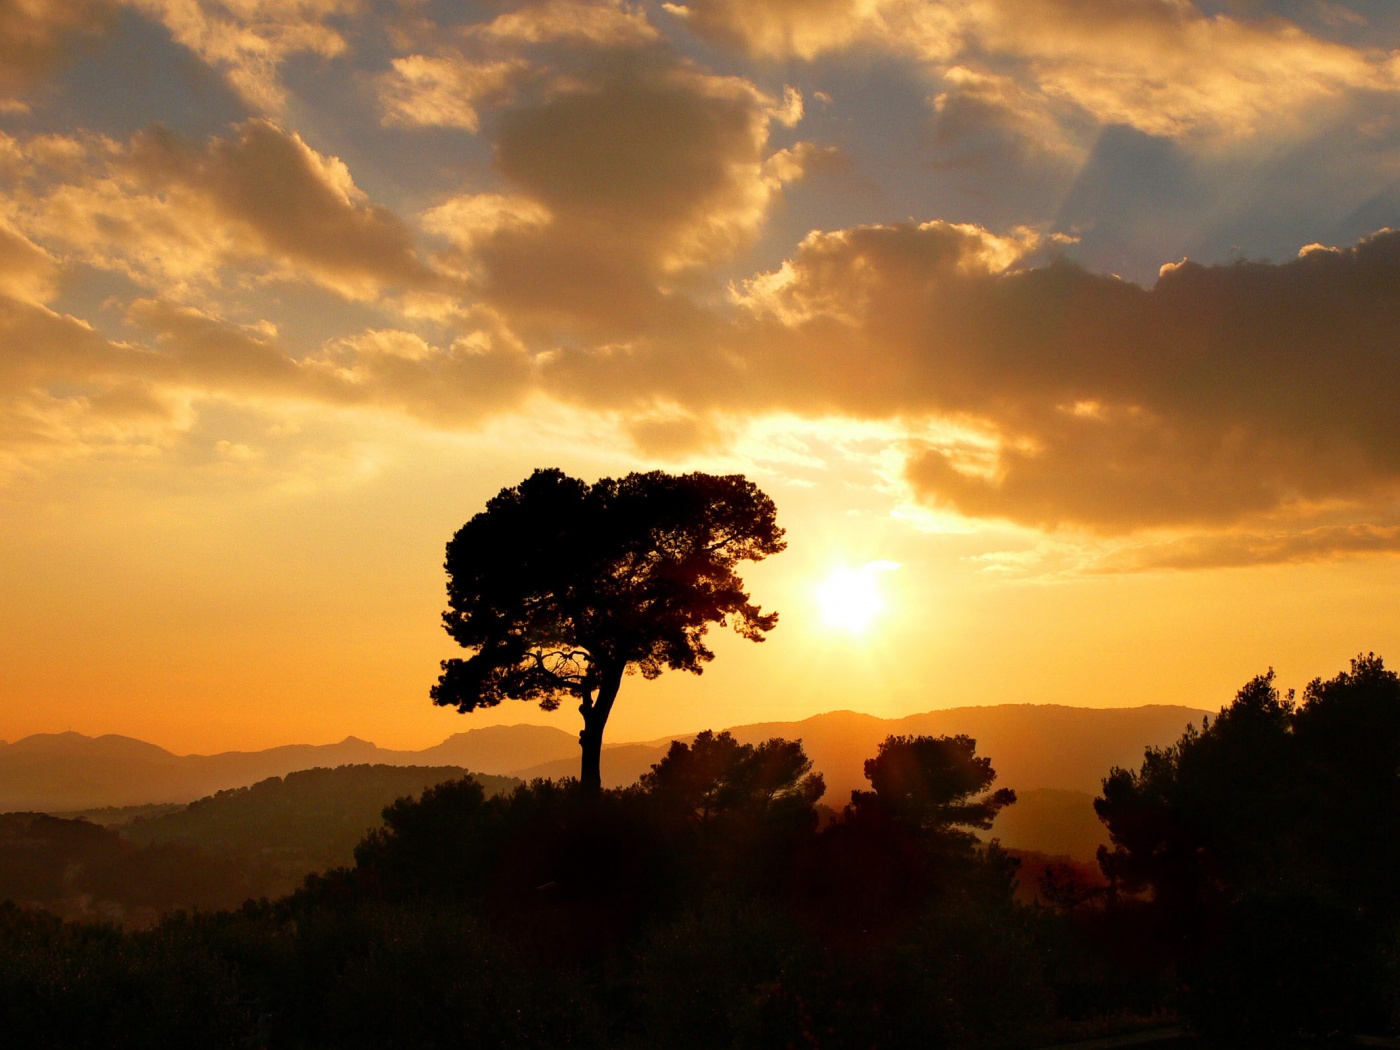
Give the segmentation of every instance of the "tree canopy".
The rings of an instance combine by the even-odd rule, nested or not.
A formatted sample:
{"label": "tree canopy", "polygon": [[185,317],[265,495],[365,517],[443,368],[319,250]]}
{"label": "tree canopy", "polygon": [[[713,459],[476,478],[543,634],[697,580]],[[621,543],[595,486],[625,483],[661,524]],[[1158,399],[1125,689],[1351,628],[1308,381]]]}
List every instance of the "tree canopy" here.
{"label": "tree canopy", "polygon": [[782,807],[808,811],[825,792],[824,779],[820,773],[812,773],[812,762],[805,754],[801,742],[774,738],[758,745],[740,744],[728,731],[717,734],[707,729],[696,736],[692,744],[673,740],[665,757],[638,781],[642,789],[703,825],[732,813],[763,814]]}
{"label": "tree canopy", "polygon": [[744,476],[647,472],[589,484],[555,469],[540,469],[514,487],[504,489],[459,530],[447,546],[448,610],[442,615],[447,632],[472,655],[446,661],[431,694],[435,703],[467,712],[509,699],[531,700],[552,711],[566,698],[577,698],[583,719],[581,781],[595,791],[601,784],[599,760],[603,730],[625,673],[635,672],[650,680],[668,668],[699,673],[713,656],[704,639],[711,624],[728,625],[744,637],[759,642],[778,620],[750,600],[735,566],[780,552],[785,546],[772,501]]}
{"label": "tree canopy", "polygon": [[988,757],[976,755],[976,741],[965,735],[949,736],[889,736],[880,745],[876,756],[864,763],[864,772],[874,791],[853,791],[853,801],[857,808],[876,807],[891,816],[926,831],[950,833],[955,827],[989,829],[998,811],[1017,800],[1012,789],[987,790],[997,777]]}
{"label": "tree canopy", "polygon": [[1100,864],[1114,889],[1150,908],[1165,931],[1190,993],[1186,1005],[1195,1022],[1233,1045],[1244,1045],[1245,1034],[1267,1046],[1299,1034],[1335,1034],[1383,1015],[1385,970],[1394,948],[1386,939],[1400,915],[1394,884],[1400,849],[1400,679],[1373,653],[1353,659],[1350,671],[1308,684],[1299,703],[1277,689],[1272,670],[1249,681],[1218,717],[1188,731],[1169,749],[1149,749],[1139,770],[1112,769],[1094,806],[1109,830],[1113,848],[1100,850]]}
{"label": "tree canopy", "polygon": [[1360,908],[1394,907],[1390,889],[1400,850],[1400,679],[1373,653],[1353,659],[1350,671],[1307,685],[1300,705],[1277,689],[1272,670],[1247,682],[1229,706],[1199,730],[1190,727],[1173,747],[1148,750],[1139,771],[1112,769],[1094,806],[1109,830],[1113,847],[1100,855],[1105,874],[1128,893],[1150,888],[1154,898],[1192,908],[1207,900],[1233,901],[1248,892],[1308,889],[1324,884],[1353,898]]}

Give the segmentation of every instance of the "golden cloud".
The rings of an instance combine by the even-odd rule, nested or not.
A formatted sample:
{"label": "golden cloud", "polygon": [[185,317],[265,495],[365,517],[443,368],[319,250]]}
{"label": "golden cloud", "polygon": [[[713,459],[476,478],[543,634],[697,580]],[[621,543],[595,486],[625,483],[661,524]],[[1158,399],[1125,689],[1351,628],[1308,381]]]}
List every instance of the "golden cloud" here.
{"label": "golden cloud", "polygon": [[310,280],[350,298],[372,299],[393,288],[432,288],[440,281],[418,257],[410,229],[387,210],[368,202],[340,160],[317,153],[297,135],[260,118],[236,126],[229,135],[197,143],[159,127],[140,133],[127,145],[96,137],[61,140],[37,138],[25,144],[25,156],[43,171],[19,184],[12,198],[14,223],[40,242],[61,245],[76,261],[123,272],[139,284],[169,296],[183,296],[192,289],[218,283],[232,267],[239,281],[257,274],[277,280]]}
{"label": "golden cloud", "polygon": [[196,308],[150,299],[136,300],[127,311],[128,322],[155,333],[164,378],[176,384],[186,384],[199,390],[232,393],[264,391],[283,392],[293,389],[300,379],[298,364],[277,346],[271,333],[261,326],[233,326]]}
{"label": "golden cloud", "polygon": [[642,11],[615,0],[547,0],[516,5],[489,21],[473,22],[450,31],[427,21],[419,25],[410,43],[430,49],[392,59],[390,70],[376,78],[379,104],[385,124],[415,127],[456,127],[475,133],[479,129],[481,108],[503,104],[519,85],[532,81],[549,81],[566,75],[553,68],[566,69],[579,60],[604,51],[643,51],[660,47],[660,36]]}
{"label": "golden cloud", "polygon": [[48,302],[55,293],[59,269],[57,261],[48,253],[17,231],[10,228],[0,218],[0,295],[33,303]]}
{"label": "golden cloud", "polygon": [[776,152],[768,147],[769,126],[798,112],[795,95],[777,103],[740,78],[714,76],[657,56],[630,56],[554,84],[538,96],[501,114],[495,130],[496,162],[509,193],[463,198],[429,214],[430,228],[464,248],[453,267],[474,274],[477,296],[526,329],[552,330],[575,325],[598,336],[623,337],[647,330],[682,306],[670,294],[706,267],[729,258],[756,239],[784,183],[799,177],[812,154],[807,146]]}
{"label": "golden cloud", "polygon": [[53,384],[100,380],[144,372],[151,356],[111,343],[82,321],[58,313],[38,304],[7,296],[0,296],[0,344],[6,348],[0,358],[0,391],[14,393]]}
{"label": "golden cloud", "polygon": [[507,336],[479,330],[458,338],[446,347],[436,347],[414,333],[392,330],[372,330],[334,342],[305,364],[309,375],[336,401],[395,409],[437,426],[462,426],[518,407],[534,387],[534,362],[522,348]]}
{"label": "golden cloud", "polygon": [[204,399],[281,400],[345,408],[366,407],[397,411],[436,425],[460,426],[511,409],[530,391],[533,365],[529,355],[509,339],[481,329],[458,338],[445,348],[433,345],[415,333],[381,328],[334,340],[302,359],[292,356],[265,325],[237,325],[194,308],[153,300],[138,300],[128,312],[128,320],[154,335],[156,351],[144,357],[140,376],[154,378],[167,387]]}
{"label": "golden cloud", "polygon": [[85,323],[0,290],[0,343],[6,350],[0,357],[0,480],[30,472],[36,463],[85,456],[102,450],[124,458],[145,456],[182,424],[176,404],[157,395],[146,377],[162,371],[158,355],[133,347],[112,343]]}
{"label": "golden cloud", "polygon": [[789,326],[823,316],[856,325],[868,316],[873,306],[888,307],[888,297],[901,295],[900,286],[924,287],[961,276],[987,276],[1003,272],[1041,245],[1036,232],[1023,228],[1003,237],[972,224],[954,224],[937,220],[919,225],[871,226],[832,232],[814,231],[800,244],[797,255],[778,270],[748,279],[733,299],[757,316],[774,316]]}
{"label": "golden cloud", "polygon": [[1353,90],[1395,91],[1400,85],[1387,57],[1316,38],[1282,19],[1251,21],[1202,14],[1193,6],[1165,0],[996,0],[973,6],[968,36],[993,53],[1018,57],[1028,63],[1028,76],[1047,95],[1071,100],[1105,124],[1124,123],[1146,133],[1173,136],[1191,133],[1252,134],[1267,126],[1289,122],[1305,107]]}
{"label": "golden cloud", "polygon": [[296,403],[343,409],[368,408],[401,413],[437,426],[465,426],[516,407],[535,387],[533,359],[507,335],[479,328],[440,348],[412,332],[381,329],[333,340],[309,356],[293,356],[268,324],[239,325],[191,306],[155,299],[138,299],[126,310],[126,322],[147,337],[147,344],[115,342],[78,319],[0,293],[0,397],[0,464],[8,474],[20,463],[112,451],[124,434],[153,453],[189,429],[204,405],[217,402],[268,405]]}
{"label": "golden cloud", "polygon": [[[194,403],[226,399],[388,410],[443,427],[468,426],[546,395],[618,418],[648,450],[669,455],[720,440],[715,419],[772,415],[881,421],[904,458],[904,481],[931,507],[1043,529],[1066,527],[1112,536],[1149,535],[1101,560],[1095,571],[1297,560],[1395,547],[1389,508],[1400,491],[1400,420],[1390,408],[1400,390],[1400,363],[1391,351],[1400,304],[1400,234],[1383,232],[1349,249],[1310,250],[1285,264],[1175,265],[1150,290],[1061,263],[1035,269],[1020,268],[1039,240],[1028,230],[1000,236],[967,224],[925,223],[813,233],[783,267],[742,284],[726,314],[668,298],[671,325],[640,336],[532,353],[497,319],[442,344],[410,330],[375,328],[329,342],[307,357],[291,355],[268,325],[240,326],[180,303],[140,299],[127,319],[151,337],[147,346],[112,342],[81,322],[11,296],[0,298],[0,338],[9,350],[0,372],[4,440],[39,457],[67,446],[98,450],[127,430],[153,449],[188,427]],[[41,249],[16,234],[0,242],[23,284],[51,265]]]}
{"label": "golden cloud", "polygon": [[1255,20],[1204,14],[1191,4],[1168,0],[967,0],[934,5],[917,0],[787,0],[756,5],[736,0],[694,0],[672,8],[698,33],[757,56],[811,60],[824,53],[861,48],[905,55],[923,64],[937,81],[965,91],[967,74],[1014,77],[1021,86],[1021,102],[1034,97],[1049,116],[1058,101],[1074,104],[1101,124],[1121,123],[1155,135],[1215,134],[1236,136],[1295,121],[1306,107],[1349,91],[1396,91],[1400,86],[1394,56],[1321,39],[1278,17]]}
{"label": "golden cloud", "polygon": [[459,54],[449,53],[435,56],[417,54],[393,59],[391,72],[381,76],[378,82],[384,123],[392,125],[428,127],[455,127],[476,133],[480,122],[478,106],[503,97],[511,85],[528,67],[520,61],[492,60],[474,62]]}
{"label": "golden cloud", "polygon": [[525,3],[498,16],[490,22],[471,27],[468,35],[515,44],[536,44],[561,41],[587,44],[598,47],[631,47],[656,42],[660,36],[640,8],[616,0],[545,0],[538,3]]}
{"label": "golden cloud", "polygon": [[311,271],[325,284],[353,297],[374,297],[385,285],[402,287],[431,283],[431,274],[417,257],[409,229],[386,209],[369,203],[340,159],[319,154],[297,135],[261,119],[240,124],[232,137],[212,139],[200,147],[167,132],[153,130],[142,134],[133,144],[128,170],[147,186],[158,191],[176,187],[202,199],[219,218],[248,234],[251,250]]}
{"label": "golden cloud", "polygon": [[1349,557],[1400,554],[1400,525],[1384,523],[1330,524],[1270,531],[1235,530],[1197,534],[1118,548],[1090,565],[1090,571],[1108,574],[1163,570],[1184,570],[1245,567],[1254,565],[1302,563]]}
{"label": "golden cloud", "polygon": [[772,0],[766,3],[748,3],[743,0],[693,0],[685,4],[664,4],[666,9],[689,25],[697,34],[745,51],[756,57],[772,59],[798,58],[809,61],[830,52],[871,44],[902,49],[915,42],[927,52],[938,41],[954,41],[958,34],[960,5],[915,3],[908,0]]}
{"label": "golden cloud", "polygon": [[286,91],[280,80],[280,65],[295,54],[313,54],[327,59],[343,53],[348,45],[333,20],[358,14],[364,6],[363,0],[123,0],[165,26],[174,40],[220,71],[242,98],[259,113],[278,114],[285,108]]}
{"label": "golden cloud", "polygon": [[1061,262],[1035,269],[1016,269],[1019,255],[1038,243],[1030,232],[1003,238],[971,226],[933,223],[857,229],[809,236],[783,268],[750,280],[735,292],[740,315],[727,324],[679,326],[669,337],[557,354],[544,365],[543,382],[584,402],[645,413],[661,402],[692,412],[791,412],[901,421],[912,432],[920,420],[953,419],[980,435],[973,456],[961,441],[911,440],[904,444],[907,481],[924,501],[970,517],[1002,519],[1037,528],[1073,527],[1116,536],[1146,529],[1223,525],[1344,508],[1365,518],[1400,490],[1400,416],[1390,409],[1400,391],[1400,359],[1392,352],[1400,304],[1400,233],[1383,232],[1348,250],[1309,251],[1288,264],[1175,265],[1150,290]]}
{"label": "golden cloud", "polygon": [[[1074,524],[1108,532],[1200,521],[1234,521],[1256,514],[1337,502],[1371,502],[1400,483],[1400,420],[1382,406],[1400,389],[1400,363],[1385,349],[1400,298],[1383,292],[1400,274],[1400,235],[1386,232],[1345,252],[1308,254],[1286,265],[1179,266],[1166,272],[1151,292],[1059,264],[1043,270],[964,278],[952,297],[928,289],[903,302],[902,322],[877,327],[892,352],[913,371],[927,365],[928,407],[979,415],[1003,438],[996,472],[987,476],[961,471],[939,450],[922,450],[910,459],[909,478],[926,497],[971,515],[1007,518],[1034,525]],[[891,307],[889,295],[863,316]]]}
{"label": "golden cloud", "polygon": [[[257,117],[206,139],[153,127],[123,142],[93,134],[0,136],[0,326],[7,433],[57,445],[102,431],[156,447],[206,401],[281,401],[393,411],[443,427],[467,426],[543,395],[618,418],[645,449],[666,454],[719,441],[718,419],[773,414],[880,421],[899,433],[905,481],[927,504],[972,517],[1112,534],[1250,524],[1255,541],[1157,554],[1158,561],[1305,557],[1306,551],[1389,542],[1374,513],[1400,488],[1400,418],[1389,409],[1400,386],[1392,339],[1400,312],[1400,234],[1384,233],[1350,249],[1311,248],[1285,265],[1169,266],[1151,289],[1061,264],[1025,268],[1052,238],[1043,231],[935,221],[811,232],[782,264],[724,288],[720,276],[759,241],[785,189],[827,154],[778,131],[802,121],[801,95],[706,71],[667,47],[642,9],[621,2],[551,2],[495,7],[496,18],[419,36],[372,79],[385,123],[480,132],[494,151],[489,177],[428,199],[413,227],[368,198],[345,164],[278,123]],[[1027,165],[1071,171],[1086,144],[1065,129],[1115,121],[1164,135],[1248,133],[1344,92],[1393,90],[1394,58],[1317,39],[1284,22],[1215,17],[1167,0],[963,0],[939,5],[898,0],[698,0],[674,11],[696,32],[778,59],[875,46],[925,65],[942,136],[987,134],[988,149],[1026,149]],[[337,55],[357,4],[332,0],[134,0],[267,110],[282,104],[281,65],[294,53]],[[304,281],[376,307],[348,334],[293,351],[269,325],[236,325],[220,314],[258,316],[255,306],[218,304],[220,291]],[[143,342],[122,343],[59,311],[61,279],[83,264],[124,274],[144,291],[124,316]],[[953,420],[964,438],[927,437],[932,425]],[[82,36],[52,17],[56,41]]]}

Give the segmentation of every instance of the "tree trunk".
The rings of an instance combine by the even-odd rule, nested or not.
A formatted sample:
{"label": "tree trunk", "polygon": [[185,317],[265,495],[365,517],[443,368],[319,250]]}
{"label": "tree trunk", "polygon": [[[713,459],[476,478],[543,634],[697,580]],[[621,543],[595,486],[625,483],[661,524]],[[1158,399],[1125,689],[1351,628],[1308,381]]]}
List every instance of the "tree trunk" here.
{"label": "tree trunk", "polygon": [[580,708],[585,725],[579,736],[581,751],[581,763],[580,782],[585,793],[592,796],[601,794],[601,751],[604,729],[621,683],[623,668],[605,668],[602,672],[597,699],[586,698]]}
{"label": "tree trunk", "polygon": [[602,728],[601,724],[589,724],[594,722],[585,714],[585,726],[579,735],[581,751],[581,764],[580,781],[586,794],[595,796],[601,793],[601,756]]}

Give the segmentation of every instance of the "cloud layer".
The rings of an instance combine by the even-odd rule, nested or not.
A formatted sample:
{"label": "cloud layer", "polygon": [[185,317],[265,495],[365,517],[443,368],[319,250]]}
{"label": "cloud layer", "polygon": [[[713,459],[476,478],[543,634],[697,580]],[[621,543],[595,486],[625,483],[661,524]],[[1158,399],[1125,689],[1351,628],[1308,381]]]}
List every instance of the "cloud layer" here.
{"label": "cloud layer", "polygon": [[[716,450],[754,421],[776,417],[876,421],[888,428],[905,495],[948,514],[1117,543],[1103,569],[1240,564],[1392,550],[1400,495],[1399,356],[1400,226],[1400,121],[1394,120],[1400,35],[1366,5],[1333,6],[1327,19],[1275,4],[1221,10],[1180,0],[1008,0],[643,4],[606,0],[463,6],[450,23],[419,3],[386,10],[355,0],[131,0],[126,6],[31,2],[0,15],[5,113],[0,115],[0,467],[12,478],[76,456],[157,460],[200,431],[211,406],[388,413],[438,428],[470,428],[495,415],[563,408],[597,415],[660,457]],[[209,131],[150,123],[134,133],[60,117],[85,88],[68,61],[78,48],[122,47],[122,19],[144,19],[235,89],[249,115]],[[1121,279],[1073,257],[1105,244],[1193,253],[1200,237],[1252,236],[1240,216],[1301,212],[1300,228],[1351,232],[1291,257],[1168,263],[1155,281]],[[942,206],[979,197],[1013,222],[972,221]],[[912,101],[911,120],[885,129],[894,92]],[[1345,184],[1360,203],[1339,220],[1334,189]]]}
{"label": "cloud layer", "polygon": [[1124,123],[1151,134],[1252,133],[1305,107],[1349,90],[1395,91],[1399,85],[1395,53],[1320,38],[1277,16],[1249,19],[1206,13],[1192,3],[1173,0],[962,0],[934,5],[911,0],[828,0],[754,5],[738,0],[695,0],[671,8],[701,35],[760,57],[810,60],[862,48],[915,56],[934,78],[956,71],[1010,75],[1047,108],[1057,100],[1069,101],[1103,124]]}

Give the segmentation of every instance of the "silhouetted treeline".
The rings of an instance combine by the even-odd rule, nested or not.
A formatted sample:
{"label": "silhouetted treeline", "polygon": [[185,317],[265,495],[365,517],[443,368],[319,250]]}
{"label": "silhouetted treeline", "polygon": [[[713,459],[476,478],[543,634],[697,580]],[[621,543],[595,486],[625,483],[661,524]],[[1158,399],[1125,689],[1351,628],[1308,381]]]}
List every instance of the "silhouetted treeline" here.
{"label": "silhouetted treeline", "polygon": [[295,895],[230,911],[170,918],[150,930],[123,933],[0,908],[0,1028],[22,1045],[166,1045],[301,1047],[1030,1047],[1178,1020],[1224,1047],[1342,1044],[1352,1032],[1395,1035],[1400,1009],[1394,854],[1400,834],[1400,684],[1371,656],[1332,681],[1312,683],[1296,706],[1266,676],[1251,682],[1222,714],[1169,748],[1149,752],[1140,771],[1111,770],[1097,805],[1115,844],[1101,856],[1104,875],[1036,861],[1037,904],[1017,903],[1015,860],[972,836],[1014,799],[967,737],[890,737],[866,765],[870,788],[822,818],[823,785],[797,741],[745,745],[713,732],[678,744],[633,788],[589,795],[572,782],[536,782],[493,796],[467,777],[397,801],[355,851],[354,864],[310,878]]}
{"label": "silhouetted treeline", "polygon": [[1139,772],[1113,769],[1095,806],[1109,830],[1114,846],[1099,853],[1120,913],[1139,925],[1144,942],[1177,968],[1189,1016],[1198,1026],[1236,1044],[1264,1045],[1294,1034],[1341,1038],[1356,1030],[1375,1031],[1393,1022],[1400,1003],[1400,736],[1400,679],[1371,654],[1352,661],[1351,671],[1308,684],[1300,705],[1276,689],[1272,671],[1250,681],[1216,719],[1186,733],[1174,747],[1149,750]]}

